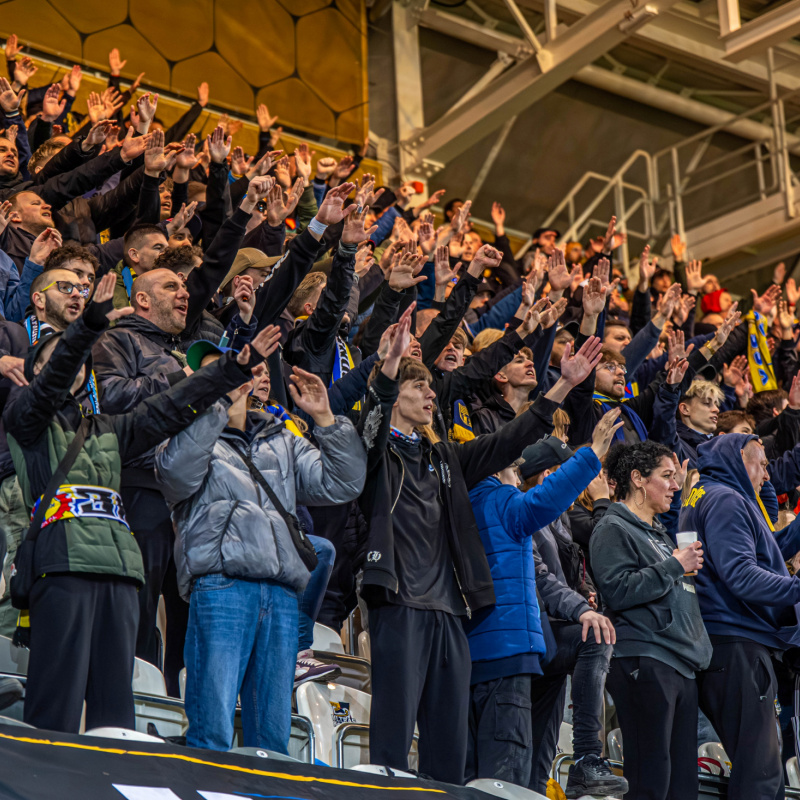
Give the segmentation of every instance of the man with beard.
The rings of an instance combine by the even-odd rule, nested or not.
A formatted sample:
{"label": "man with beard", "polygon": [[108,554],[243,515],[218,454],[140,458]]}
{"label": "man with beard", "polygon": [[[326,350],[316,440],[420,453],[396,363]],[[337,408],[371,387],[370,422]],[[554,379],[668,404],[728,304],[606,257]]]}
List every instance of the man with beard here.
{"label": "man with beard", "polygon": [[[137,277],[132,286],[131,297],[134,313],[120,320],[116,327],[104,333],[93,348],[95,368],[103,390],[103,407],[111,413],[125,413],[146,398],[164,391],[191,372],[179,347],[178,336],[185,328],[189,297],[184,283],[178,275],[168,269],[153,269]],[[189,607],[179,598],[172,552],[173,531],[167,506],[156,485],[153,466],[154,451],[150,450],[123,466],[120,491],[128,513],[128,519],[142,554],[146,579],[145,587],[138,594],[140,615],[135,654],[155,664],[159,663],[159,639],[156,623],[159,596],[164,593],[167,615],[167,639],[164,645],[164,669],[168,691],[174,696],[179,696],[178,675],[183,665],[182,652]]]}

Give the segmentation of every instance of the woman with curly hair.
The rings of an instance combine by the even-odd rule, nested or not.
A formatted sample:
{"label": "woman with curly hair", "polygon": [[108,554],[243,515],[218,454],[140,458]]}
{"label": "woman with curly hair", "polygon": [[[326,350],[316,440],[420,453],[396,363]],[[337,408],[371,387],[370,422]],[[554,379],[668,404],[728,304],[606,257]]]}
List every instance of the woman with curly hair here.
{"label": "woman with curly hair", "polygon": [[648,440],[633,445],[619,444],[608,453],[605,464],[610,481],[615,481],[617,499],[599,522],[589,543],[595,582],[617,632],[617,640],[606,685],[617,706],[625,753],[624,773],[630,787],[625,800],[676,800],[697,796],[697,717],[698,695],[694,672],[708,667],[712,650],[700,613],[693,578],[686,576],[702,567],[703,555],[699,542],[679,551],[656,516],[669,510],[675,494],[681,491],[680,465],[668,447]]}

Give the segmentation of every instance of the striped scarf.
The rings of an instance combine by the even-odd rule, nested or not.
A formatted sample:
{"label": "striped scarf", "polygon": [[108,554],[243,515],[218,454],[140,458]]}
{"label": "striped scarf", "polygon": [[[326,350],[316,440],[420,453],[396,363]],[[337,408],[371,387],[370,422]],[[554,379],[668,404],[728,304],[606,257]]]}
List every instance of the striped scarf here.
{"label": "striped scarf", "polygon": [[750,376],[755,393],[778,388],[773,369],[769,349],[767,343],[766,327],[764,317],[752,309],[745,317],[748,327],[748,344],[747,353]]}

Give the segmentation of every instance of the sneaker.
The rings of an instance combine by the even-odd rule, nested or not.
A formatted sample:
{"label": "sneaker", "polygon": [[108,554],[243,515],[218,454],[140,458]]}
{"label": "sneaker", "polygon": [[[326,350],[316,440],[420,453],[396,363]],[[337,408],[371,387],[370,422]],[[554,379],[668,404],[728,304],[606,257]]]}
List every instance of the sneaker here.
{"label": "sneaker", "polygon": [[336,664],[330,664],[322,662],[314,658],[312,649],[308,649],[299,653],[297,657],[294,684],[295,688],[301,684],[308,681],[328,681],[333,680],[341,675],[342,671],[340,667]]}
{"label": "sneaker", "polygon": [[23,698],[24,692],[22,684],[19,680],[9,677],[0,678],[0,710],[6,709]]}
{"label": "sneaker", "polygon": [[608,760],[595,755],[586,755],[570,766],[567,786],[565,791],[566,797],[570,800],[575,800],[586,795],[598,797],[605,797],[610,796],[621,798],[628,790],[628,783],[625,778],[615,775],[611,770]]}

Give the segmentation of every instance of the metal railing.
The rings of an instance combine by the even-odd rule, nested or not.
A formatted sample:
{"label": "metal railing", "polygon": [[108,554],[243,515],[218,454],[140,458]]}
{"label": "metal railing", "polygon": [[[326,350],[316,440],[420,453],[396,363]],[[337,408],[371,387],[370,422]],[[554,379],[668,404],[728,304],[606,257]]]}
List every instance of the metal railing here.
{"label": "metal railing", "polygon": [[[583,176],[543,223],[562,230],[561,242],[574,241],[585,242],[592,232],[596,234],[604,230],[612,213],[617,217],[617,229],[628,236],[620,248],[620,261],[632,279],[639,250],[634,247],[632,260],[630,239],[640,240],[640,248],[649,243],[656,252],[665,246],[673,232],[685,239],[687,227],[694,228],[736,210],[782,194],[784,212],[789,219],[797,214],[796,189],[800,184],[792,163],[792,155],[800,156],[800,141],[786,130],[784,105],[787,100],[800,94],[800,90],[795,90],[767,102],[654,153],[637,150],[610,176],[591,171]],[[731,137],[751,136],[762,129],[769,135],[732,149]],[[530,247],[530,240],[518,251],[521,256]]]}

